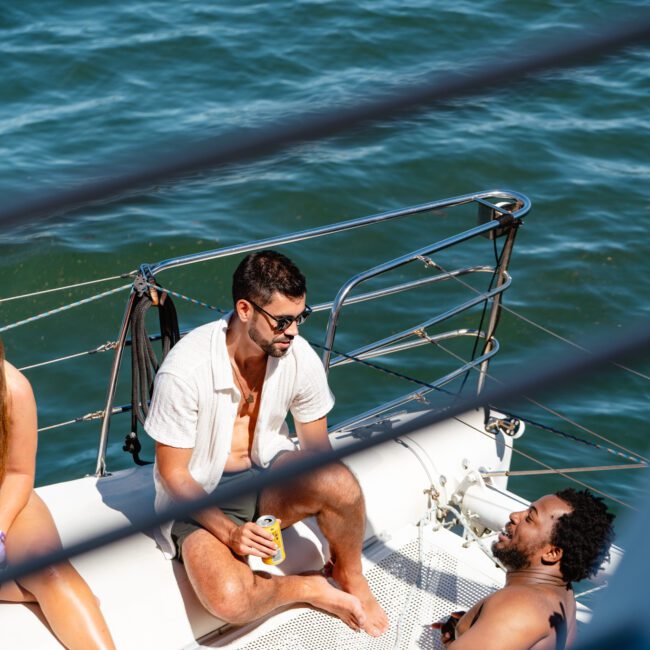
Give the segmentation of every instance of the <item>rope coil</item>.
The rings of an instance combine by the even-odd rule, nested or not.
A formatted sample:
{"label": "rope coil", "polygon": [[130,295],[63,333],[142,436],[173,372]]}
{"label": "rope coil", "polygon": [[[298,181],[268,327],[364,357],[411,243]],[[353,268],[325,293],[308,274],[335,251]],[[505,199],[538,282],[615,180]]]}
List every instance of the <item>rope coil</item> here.
{"label": "rope coil", "polygon": [[142,282],[149,290],[135,297],[130,321],[131,337],[131,375],[132,401],[131,430],[125,438],[123,450],[132,454],[135,463],[139,465],[148,464],[140,459],[141,444],[138,438],[137,431],[138,421],[143,426],[149,410],[149,403],[152,396],[155,376],[160,366],[146,329],[145,318],[147,312],[154,305],[158,307],[158,311],[163,361],[171,349],[180,339],[177,313],[173,302],[165,290],[148,282]]}

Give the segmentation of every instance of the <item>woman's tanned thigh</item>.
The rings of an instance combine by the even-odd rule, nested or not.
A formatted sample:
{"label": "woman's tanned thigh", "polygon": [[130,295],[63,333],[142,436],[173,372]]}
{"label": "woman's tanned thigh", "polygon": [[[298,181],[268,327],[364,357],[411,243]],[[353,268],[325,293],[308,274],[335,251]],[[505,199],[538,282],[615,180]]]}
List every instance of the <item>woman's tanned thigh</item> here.
{"label": "woman's tanned thigh", "polygon": [[6,545],[8,558],[10,562],[14,564],[34,555],[42,555],[61,548],[61,541],[50,511],[42,500],[34,491],[33,491],[28,502],[21,512],[17,516],[7,534]]}

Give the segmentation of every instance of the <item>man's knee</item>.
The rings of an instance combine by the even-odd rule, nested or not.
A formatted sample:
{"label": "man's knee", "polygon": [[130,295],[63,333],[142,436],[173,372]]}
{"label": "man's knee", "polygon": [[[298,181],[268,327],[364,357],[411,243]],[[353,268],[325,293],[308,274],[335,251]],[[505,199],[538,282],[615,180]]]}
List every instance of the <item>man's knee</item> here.
{"label": "man's knee", "polygon": [[187,537],[183,544],[182,551],[186,571],[196,594],[204,607],[214,616],[232,624],[242,624],[250,620],[247,615],[251,607],[252,572],[240,562],[208,532],[204,530],[198,530]]}
{"label": "man's knee", "polygon": [[207,593],[198,594],[202,603],[212,615],[228,623],[235,625],[242,625],[249,622],[252,618],[251,613],[251,597],[250,590],[245,588],[238,579],[221,579],[218,586]]}
{"label": "man's knee", "polygon": [[363,502],[363,497],[361,488],[356,478],[348,468],[343,463],[337,462],[319,469],[316,477],[319,493],[323,496],[325,500],[333,504],[344,506],[356,506]]}

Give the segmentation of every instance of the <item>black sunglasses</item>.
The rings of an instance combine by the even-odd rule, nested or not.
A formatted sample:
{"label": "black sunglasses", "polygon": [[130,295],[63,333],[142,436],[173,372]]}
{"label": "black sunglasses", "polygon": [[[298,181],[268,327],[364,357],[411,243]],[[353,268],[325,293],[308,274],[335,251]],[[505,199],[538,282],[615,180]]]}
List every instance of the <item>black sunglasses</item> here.
{"label": "black sunglasses", "polygon": [[282,316],[278,317],[274,316],[268,312],[251,300],[247,300],[253,305],[254,309],[264,314],[276,322],[275,331],[279,332],[283,332],[290,327],[295,321],[298,326],[302,325],[312,312],[312,308],[306,305],[304,311],[297,316]]}

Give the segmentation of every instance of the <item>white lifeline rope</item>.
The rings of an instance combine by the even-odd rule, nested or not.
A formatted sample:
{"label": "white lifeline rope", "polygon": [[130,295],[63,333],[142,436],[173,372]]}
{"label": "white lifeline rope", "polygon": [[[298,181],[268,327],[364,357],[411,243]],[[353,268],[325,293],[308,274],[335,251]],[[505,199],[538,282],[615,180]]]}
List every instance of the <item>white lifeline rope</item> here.
{"label": "white lifeline rope", "polygon": [[101,293],[66,305],[65,305],[14,323],[0,327],[0,333],[50,316],[88,303],[132,287],[131,283]]}
{"label": "white lifeline rope", "polygon": [[93,349],[60,357],[18,368],[20,371],[24,371],[72,359],[97,353],[105,352],[117,348],[117,341],[109,341]]}
{"label": "white lifeline rope", "polygon": [[76,288],[93,284],[119,279],[123,279],[131,276],[135,272],[130,272],[119,275],[83,282],[70,285],[57,287],[29,293],[4,298],[0,298],[0,304],[6,302],[22,299],[60,291]]}
{"label": "white lifeline rope", "polygon": [[[500,308],[541,331],[577,349],[591,354],[592,351],[548,328],[534,321],[502,303],[501,302]],[[425,266],[432,267],[445,273],[450,274],[450,272],[429,257],[421,255],[416,257],[425,264]],[[650,376],[617,362],[612,362],[613,365],[629,373],[650,381]],[[450,275],[451,278],[471,291],[477,294],[483,293],[460,278],[454,275]]]}

